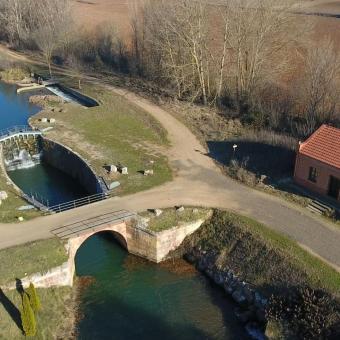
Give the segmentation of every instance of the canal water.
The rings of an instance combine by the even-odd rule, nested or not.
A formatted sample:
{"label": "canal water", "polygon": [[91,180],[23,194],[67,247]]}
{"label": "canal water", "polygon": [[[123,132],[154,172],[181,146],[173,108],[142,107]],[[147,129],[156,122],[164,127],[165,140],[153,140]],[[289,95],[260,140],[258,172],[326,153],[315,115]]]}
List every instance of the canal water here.
{"label": "canal water", "polygon": [[83,277],[90,276],[94,281],[88,286],[81,290],[80,321],[78,325],[78,340],[106,339],[125,340],[161,340],[240,339],[248,339],[243,329],[235,317],[233,311],[234,307],[220,288],[212,285],[208,279],[196,271],[194,267],[181,260],[158,265],[149,262],[127,253],[108,233],[91,236],[79,249],[76,256],[76,268],[77,276]]}
{"label": "canal water", "polygon": [[[128,340],[139,339],[158,340],[243,339],[247,339],[242,326],[236,320],[233,311],[234,307],[219,288],[211,286],[209,281],[192,267],[184,262],[156,265],[128,254],[107,234],[91,236],[78,250],[76,258],[76,271],[79,278],[92,277],[93,282],[80,290],[80,311],[82,316],[78,325],[78,339],[87,340],[123,339]],[[84,195],[84,190],[65,174],[43,163],[32,168],[10,171],[9,174],[13,181],[27,194],[35,194],[39,200],[41,196],[52,205],[77,198]],[[5,129],[14,125],[26,124],[29,117],[39,111],[39,107],[29,104],[27,94],[17,96],[15,86],[0,83],[0,129]]]}
{"label": "canal water", "polygon": [[[8,172],[9,177],[28,195],[34,195],[35,198],[45,204],[53,205],[77,199],[85,196],[87,191],[69,176],[55,168],[50,167],[46,164],[42,163],[31,168],[11,171]],[[0,130],[6,129],[18,125],[27,125],[28,118],[41,110],[38,106],[29,103],[29,94],[24,94],[16,95],[16,86],[0,82]]]}

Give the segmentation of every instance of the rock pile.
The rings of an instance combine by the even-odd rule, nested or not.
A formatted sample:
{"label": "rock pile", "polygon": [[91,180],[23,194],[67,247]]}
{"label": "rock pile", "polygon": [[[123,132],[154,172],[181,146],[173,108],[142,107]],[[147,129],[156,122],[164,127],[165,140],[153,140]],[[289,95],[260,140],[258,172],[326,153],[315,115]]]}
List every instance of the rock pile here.
{"label": "rock pile", "polygon": [[235,309],[235,313],[239,320],[244,324],[247,331],[250,336],[255,339],[265,339],[264,333],[266,324],[265,308],[268,301],[263,297],[248,284],[235,275],[233,272],[227,269],[220,269],[207,257],[205,252],[195,249],[186,255],[188,261],[196,265],[197,269],[205,274],[218,285],[223,288],[226,294],[235,301],[238,307]]}

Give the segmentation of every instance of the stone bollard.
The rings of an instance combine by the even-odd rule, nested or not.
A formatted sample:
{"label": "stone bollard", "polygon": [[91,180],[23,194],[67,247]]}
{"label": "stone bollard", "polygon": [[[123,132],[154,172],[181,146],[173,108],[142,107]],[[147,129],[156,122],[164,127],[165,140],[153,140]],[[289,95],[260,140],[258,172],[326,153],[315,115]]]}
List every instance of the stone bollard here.
{"label": "stone bollard", "polygon": [[127,167],[122,167],[121,170],[121,174],[126,175],[128,174],[128,170]]}
{"label": "stone bollard", "polygon": [[154,213],[157,217],[161,215],[163,212],[161,209],[154,209]]}
{"label": "stone bollard", "polygon": [[110,165],[109,168],[109,172],[112,173],[116,173],[118,170],[116,166],[114,165]]}
{"label": "stone bollard", "polygon": [[176,212],[179,213],[184,211],[186,209],[182,206],[178,207],[176,207]]}
{"label": "stone bollard", "polygon": [[46,117],[44,117],[39,120],[43,123],[47,123],[47,121],[48,121]]}
{"label": "stone bollard", "polygon": [[56,122],[56,119],[54,118],[49,118],[48,122],[53,124],[54,123]]}
{"label": "stone bollard", "polygon": [[147,176],[155,174],[154,173],[153,169],[149,169],[151,170],[144,170],[143,172],[144,176]]}
{"label": "stone bollard", "polygon": [[8,195],[6,191],[0,191],[0,200],[6,200],[8,197]]}

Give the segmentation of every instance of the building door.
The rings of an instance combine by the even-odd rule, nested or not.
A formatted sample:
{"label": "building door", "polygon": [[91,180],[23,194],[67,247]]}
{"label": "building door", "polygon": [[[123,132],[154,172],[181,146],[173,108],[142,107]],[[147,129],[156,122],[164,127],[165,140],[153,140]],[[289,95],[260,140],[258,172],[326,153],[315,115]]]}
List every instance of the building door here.
{"label": "building door", "polygon": [[330,176],[329,186],[328,195],[336,199],[338,199],[339,195],[340,187],[340,179],[336,178],[337,177]]}

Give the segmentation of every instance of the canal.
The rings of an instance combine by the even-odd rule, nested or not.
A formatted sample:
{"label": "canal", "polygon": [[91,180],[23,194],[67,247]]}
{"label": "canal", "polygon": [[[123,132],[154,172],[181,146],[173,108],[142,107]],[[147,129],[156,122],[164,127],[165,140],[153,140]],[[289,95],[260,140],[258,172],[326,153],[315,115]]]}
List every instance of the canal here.
{"label": "canal", "polygon": [[[69,201],[86,196],[87,194],[83,187],[66,174],[42,162],[42,163],[30,168],[13,170],[8,172],[9,177],[27,194],[34,197],[45,204],[53,205]],[[18,125],[27,125],[28,118],[41,110],[38,106],[29,103],[29,94],[24,94],[16,95],[16,86],[0,82],[0,131]]]}
{"label": "canal", "polygon": [[106,339],[125,340],[167,340],[240,339],[248,339],[241,325],[236,319],[233,311],[234,306],[228,299],[222,289],[212,285],[208,279],[183,260],[172,261],[157,265],[127,253],[120,245],[116,243],[110,234],[105,233],[90,237],[78,250],[76,258],[76,271],[79,278],[92,277],[93,283],[81,289],[80,320],[78,326],[78,340]]}
{"label": "canal", "polygon": [[[87,277],[91,277],[91,284],[83,286],[80,290],[80,317],[78,325],[78,339],[85,340],[124,339],[128,340],[155,339],[167,340],[174,339],[180,340],[221,339],[248,339],[243,328],[236,319],[233,310],[235,306],[228,299],[220,288],[211,285],[210,281],[195,270],[192,266],[181,260],[158,265],[148,262],[129,254],[117,244],[109,234],[91,236],[76,253],[76,270],[81,282]],[[65,174],[43,163],[42,163],[31,168],[9,171],[10,178],[25,192],[41,197],[51,205],[85,196],[83,188]],[[0,83],[0,130],[16,125],[26,124],[29,117],[39,111],[39,107],[30,104],[27,95],[16,96],[16,86]]]}

